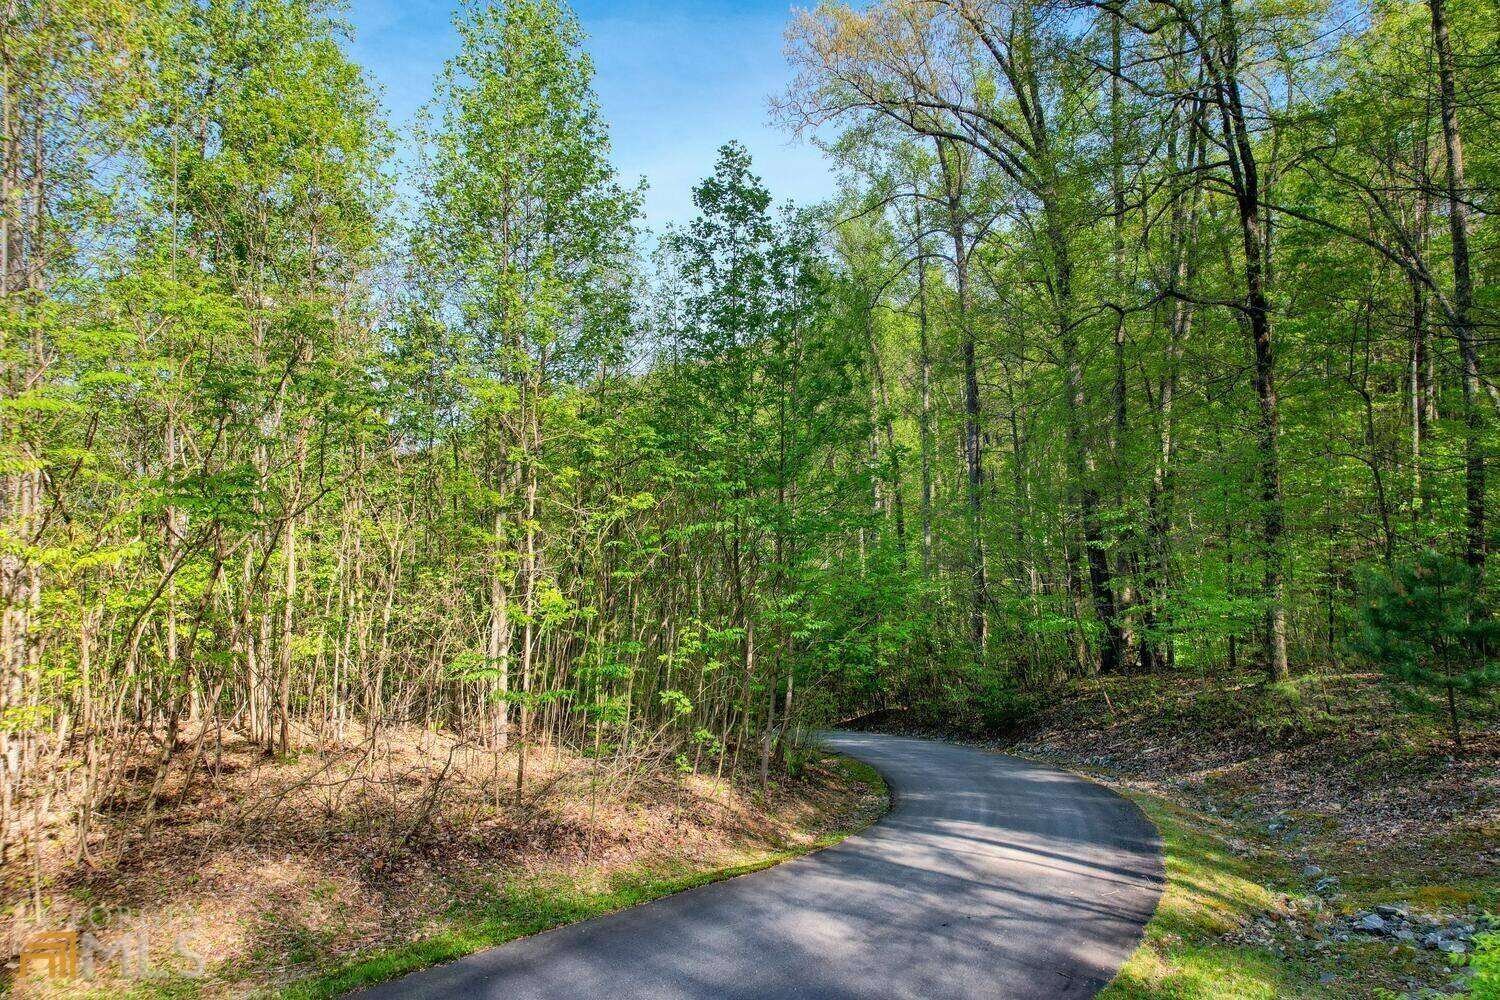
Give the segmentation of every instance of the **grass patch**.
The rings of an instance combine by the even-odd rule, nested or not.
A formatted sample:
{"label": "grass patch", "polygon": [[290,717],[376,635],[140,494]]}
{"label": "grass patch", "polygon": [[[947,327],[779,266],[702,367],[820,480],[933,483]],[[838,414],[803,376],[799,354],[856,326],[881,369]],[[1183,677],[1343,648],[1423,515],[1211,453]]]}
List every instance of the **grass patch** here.
{"label": "grass patch", "polygon": [[[861,822],[784,850],[752,852],[717,868],[694,868],[673,860],[603,877],[593,873],[536,876],[490,887],[489,893],[478,893],[476,902],[452,908],[445,916],[441,930],[422,939],[346,959],[278,992],[286,1000],[324,1000],[539,932],[664,897],[691,888],[758,871],[832,845],[863,828],[883,814],[883,810],[861,817]],[[849,758],[838,758],[837,764],[853,779],[873,789],[888,803],[888,789],[874,768]]]}
{"label": "grass patch", "polygon": [[1223,937],[1257,915],[1276,909],[1277,895],[1268,886],[1289,876],[1284,865],[1253,849],[1243,856],[1227,844],[1232,827],[1153,794],[1126,791],[1156,825],[1161,834],[1166,871],[1166,888],[1141,945],[1100,997],[1109,1000],[1255,1000],[1318,995],[1308,990],[1307,971],[1302,962],[1290,961],[1272,948],[1231,944]]}
{"label": "grass patch", "polygon": [[1453,912],[1472,905],[1493,912],[1496,894],[1493,884],[1488,885],[1477,882],[1460,882],[1462,883],[1409,886],[1398,885],[1359,893],[1358,898],[1361,905],[1374,905],[1378,903],[1407,903],[1417,910],[1433,913]]}
{"label": "grass patch", "polygon": [[[1388,939],[1352,939],[1337,943],[1331,936],[1336,916],[1368,909],[1381,902],[1404,903],[1421,912],[1455,912],[1467,907],[1492,908],[1496,898],[1493,881],[1472,880],[1453,883],[1404,885],[1397,881],[1349,879],[1343,895],[1320,912],[1307,909],[1307,883],[1253,827],[1226,817],[1209,815],[1163,796],[1137,790],[1116,788],[1140,805],[1161,832],[1167,882],[1157,911],[1145,930],[1144,940],[1100,997],[1104,1000],[1275,1000],[1279,998],[1389,998],[1421,991],[1402,982],[1439,983],[1452,980],[1466,960],[1393,943]],[[1491,945],[1494,982],[1500,987],[1500,944]]]}

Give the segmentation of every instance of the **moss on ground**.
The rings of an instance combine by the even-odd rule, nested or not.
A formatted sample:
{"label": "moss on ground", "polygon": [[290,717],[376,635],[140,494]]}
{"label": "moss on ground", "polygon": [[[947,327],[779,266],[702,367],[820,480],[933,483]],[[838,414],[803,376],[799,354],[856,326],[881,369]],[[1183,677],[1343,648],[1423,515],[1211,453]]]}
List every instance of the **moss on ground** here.
{"label": "moss on ground", "polygon": [[[1493,908],[1495,883],[1480,881],[1405,886],[1388,878],[1377,886],[1346,885],[1341,899],[1320,914],[1303,908],[1305,883],[1254,825],[1207,814],[1160,794],[1133,789],[1119,789],[1140,805],[1161,832],[1167,882],[1158,908],[1139,947],[1104,992],[1101,1000],[1271,1000],[1275,998],[1392,998],[1408,992],[1402,981],[1452,980],[1463,961],[1384,940],[1351,940],[1328,947],[1333,918],[1383,903],[1403,903],[1424,912],[1450,912],[1466,907]],[[1474,996],[1484,996],[1483,973],[1473,981]],[[1493,944],[1489,961],[1500,967],[1500,944]],[[1500,1000],[1500,971],[1490,973],[1496,985],[1492,1000]],[[1242,933],[1258,925],[1262,933]]]}
{"label": "moss on ground", "polygon": [[1142,792],[1127,792],[1157,826],[1161,834],[1167,879],[1163,895],[1142,943],[1101,996],[1108,1000],[1258,1000],[1266,998],[1310,996],[1306,973],[1271,948],[1230,943],[1224,938],[1255,916],[1276,909],[1277,897],[1268,884],[1289,876],[1284,866],[1260,852],[1236,852],[1227,844],[1233,829],[1226,821],[1209,818],[1159,796]]}

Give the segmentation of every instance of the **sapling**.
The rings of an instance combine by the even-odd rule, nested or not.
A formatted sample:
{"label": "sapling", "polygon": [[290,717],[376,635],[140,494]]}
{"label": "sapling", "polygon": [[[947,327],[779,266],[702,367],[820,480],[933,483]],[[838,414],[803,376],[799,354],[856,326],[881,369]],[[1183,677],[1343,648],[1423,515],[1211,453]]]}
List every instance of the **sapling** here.
{"label": "sapling", "polygon": [[1491,616],[1483,598],[1479,570],[1429,549],[1411,562],[1364,574],[1363,632],[1359,643],[1360,651],[1376,662],[1393,682],[1404,687],[1442,692],[1445,697],[1451,733],[1457,754],[1464,754],[1458,694],[1478,695],[1500,681],[1500,670],[1493,655],[1500,637],[1500,621]]}

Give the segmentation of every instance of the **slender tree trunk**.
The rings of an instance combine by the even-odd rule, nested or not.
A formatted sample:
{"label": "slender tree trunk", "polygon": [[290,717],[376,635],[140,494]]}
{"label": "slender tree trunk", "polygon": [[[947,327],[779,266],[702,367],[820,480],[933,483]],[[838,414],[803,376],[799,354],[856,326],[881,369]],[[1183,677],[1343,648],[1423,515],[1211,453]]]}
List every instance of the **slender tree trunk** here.
{"label": "slender tree trunk", "polygon": [[[502,503],[497,503],[492,518],[491,565],[489,571],[490,592],[489,597],[490,608],[487,653],[487,667],[494,672],[493,682],[490,686],[493,703],[493,735],[497,750],[503,750],[508,746],[509,734],[508,692],[512,637],[512,628],[509,615],[510,565],[505,514]],[[499,477],[502,483],[508,478],[505,469],[506,462],[502,459]]]}
{"label": "slender tree trunk", "polygon": [[897,539],[899,563],[902,569],[906,569],[906,549],[904,499],[900,454],[897,447],[889,397],[883,366],[870,310],[866,310],[866,329],[871,362],[872,393],[876,411],[874,415],[884,441],[885,449],[884,472],[878,473],[887,482],[886,493]]}
{"label": "slender tree trunk", "polygon": [[1254,352],[1254,385],[1258,402],[1257,435],[1261,500],[1262,598],[1265,604],[1263,645],[1266,670],[1274,681],[1288,677],[1286,592],[1283,541],[1285,522],[1279,455],[1279,405],[1276,382],[1276,355],[1267,285],[1270,245],[1262,209],[1259,169],[1239,85],[1240,59],[1237,23],[1232,0],[1220,0],[1222,46],[1217,86],[1226,148],[1229,152],[1242,241],[1245,300],[1243,309]]}
{"label": "slender tree trunk", "polygon": [[[1130,619],[1135,597],[1132,584],[1139,568],[1136,549],[1138,541],[1131,517],[1124,515],[1127,474],[1125,450],[1129,423],[1126,366],[1127,325],[1123,309],[1115,312],[1111,406],[1112,415],[1110,445],[1111,471],[1114,478],[1113,502],[1120,515],[1121,537],[1116,554],[1114,572],[1119,584],[1115,615],[1119,646],[1117,654],[1121,667],[1129,668],[1137,659],[1136,638]],[[1123,298],[1126,293],[1124,227],[1126,211],[1124,165],[1124,106],[1123,102],[1121,16],[1111,17],[1111,96],[1110,100],[1112,227],[1112,265],[1115,294]]]}
{"label": "slender tree trunk", "polygon": [[920,510],[922,537],[922,563],[924,578],[931,576],[933,565],[933,484],[932,463],[933,459],[931,378],[932,372],[927,294],[927,262],[922,249],[924,245],[921,205],[921,192],[919,188],[914,191],[913,223],[917,238],[917,300],[919,391],[920,396],[918,425],[920,473]]}
{"label": "slender tree trunk", "polygon": [[[1194,107],[1182,125],[1187,141],[1186,160],[1178,167],[1195,178],[1188,193],[1174,195],[1171,206],[1169,240],[1172,261],[1172,291],[1165,365],[1158,400],[1158,444],[1148,499],[1148,523],[1149,527],[1146,629],[1148,636],[1142,643],[1143,666],[1149,671],[1170,669],[1174,660],[1172,638],[1152,635],[1160,627],[1163,611],[1170,608],[1169,577],[1172,563],[1171,538],[1174,515],[1175,488],[1176,406],[1183,348],[1191,333],[1195,312],[1191,295],[1196,266],[1199,209],[1202,189],[1196,178],[1202,154],[1201,107]],[[1167,135],[1168,162],[1179,166],[1179,126],[1175,116]]]}
{"label": "slender tree trunk", "polygon": [[1111,570],[1099,510],[1099,496],[1093,482],[1093,470],[1084,428],[1087,399],[1084,364],[1078,345],[1078,333],[1072,317],[1072,254],[1054,205],[1045,209],[1048,238],[1053,257],[1058,313],[1058,333],[1063,366],[1067,457],[1071,506],[1078,510],[1083,541],[1083,561],[1087,571],[1090,596],[1105,633],[1098,666],[1102,673],[1117,673],[1124,665],[1124,636],[1115,599]]}
{"label": "slender tree trunk", "polygon": [[971,321],[968,247],[963,224],[963,162],[957,151],[937,139],[938,157],[944,181],[948,212],[948,223],[954,256],[964,381],[963,395],[965,418],[963,436],[969,520],[969,565],[971,588],[970,614],[972,651],[976,663],[983,663],[987,655],[988,637],[988,603],[982,517],[983,479],[980,402],[974,334]]}
{"label": "slender tree trunk", "polygon": [[1452,248],[1453,286],[1453,325],[1461,359],[1465,432],[1466,537],[1465,560],[1472,566],[1483,569],[1487,551],[1485,479],[1484,420],[1480,404],[1481,370],[1471,315],[1473,296],[1469,245],[1469,212],[1462,138],[1457,115],[1457,96],[1446,0],[1428,0],[1439,75],[1439,106],[1446,158],[1446,192]]}

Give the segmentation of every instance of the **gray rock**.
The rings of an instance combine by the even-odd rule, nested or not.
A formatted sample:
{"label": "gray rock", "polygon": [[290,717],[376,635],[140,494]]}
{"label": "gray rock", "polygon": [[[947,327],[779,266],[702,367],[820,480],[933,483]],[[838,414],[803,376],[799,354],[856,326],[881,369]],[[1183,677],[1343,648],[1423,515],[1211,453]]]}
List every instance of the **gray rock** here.
{"label": "gray rock", "polygon": [[1317,878],[1323,874],[1323,869],[1317,865],[1309,864],[1302,869],[1302,876],[1306,878]]}
{"label": "gray rock", "polygon": [[1326,985],[1334,983],[1337,979],[1337,976],[1331,972],[1324,972],[1319,979],[1320,984]]}
{"label": "gray rock", "polygon": [[1355,922],[1354,929],[1377,934],[1385,932],[1387,924],[1384,918],[1378,914],[1372,912],[1364,915]]}
{"label": "gray rock", "polygon": [[1393,917],[1404,918],[1408,916],[1408,910],[1406,906],[1398,904],[1382,904],[1375,907],[1375,912],[1386,917]]}
{"label": "gray rock", "polygon": [[1442,940],[1437,946],[1440,951],[1450,954],[1465,954],[1468,949],[1467,945],[1461,940],[1454,938]]}
{"label": "gray rock", "polygon": [[1313,887],[1313,891],[1321,896],[1328,896],[1337,892],[1339,885],[1339,881],[1337,877],[1333,876],[1324,876],[1317,881]]}

